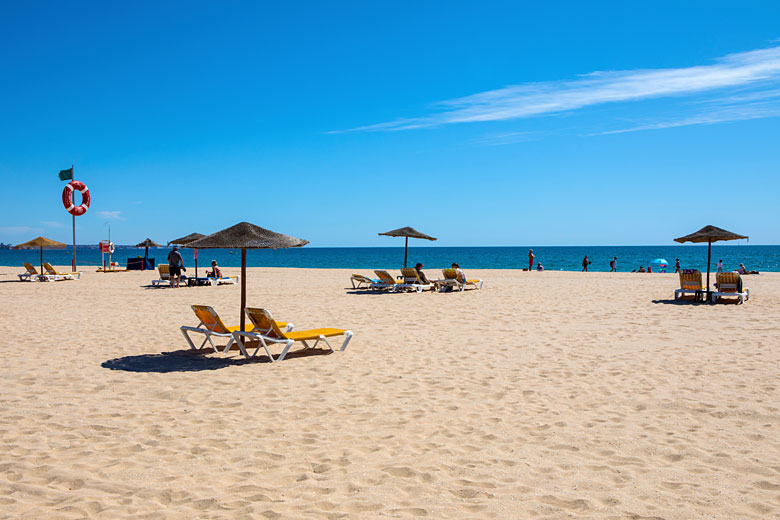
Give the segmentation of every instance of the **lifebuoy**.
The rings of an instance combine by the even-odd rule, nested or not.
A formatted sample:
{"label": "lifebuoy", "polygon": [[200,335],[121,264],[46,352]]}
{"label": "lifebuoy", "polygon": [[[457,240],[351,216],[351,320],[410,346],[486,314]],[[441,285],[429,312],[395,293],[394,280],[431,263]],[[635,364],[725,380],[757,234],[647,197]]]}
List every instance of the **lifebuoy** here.
{"label": "lifebuoy", "polygon": [[[62,198],[63,204],[66,210],[73,215],[78,216],[83,215],[89,207],[91,199],[89,191],[85,184],[80,181],[72,180],[65,187],[62,194]],[[82,202],[80,206],[75,206],[73,200],[73,194],[74,190],[78,190],[82,195]]]}

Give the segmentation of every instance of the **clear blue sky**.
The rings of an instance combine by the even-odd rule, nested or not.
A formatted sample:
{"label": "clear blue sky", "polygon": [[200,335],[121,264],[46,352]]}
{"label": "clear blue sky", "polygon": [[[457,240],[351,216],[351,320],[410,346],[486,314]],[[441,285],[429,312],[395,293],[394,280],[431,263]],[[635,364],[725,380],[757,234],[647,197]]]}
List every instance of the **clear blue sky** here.
{"label": "clear blue sky", "polygon": [[161,243],[192,232],[210,233],[243,220],[312,241],[312,246],[398,245],[376,233],[408,224],[439,238],[438,245],[561,245],[670,244],[672,239],[709,223],[751,236],[752,244],[780,244],[780,2],[539,2],[354,2],[122,2],[3,2],[0,7],[0,172],[6,192],[0,215],[0,241],[16,243],[41,235],[70,242],[70,217],[62,206],[58,171],[75,163],[76,177],[89,185],[93,203],[86,215],[77,218],[78,243],[97,243],[110,221],[114,242],[127,245],[149,237]]}

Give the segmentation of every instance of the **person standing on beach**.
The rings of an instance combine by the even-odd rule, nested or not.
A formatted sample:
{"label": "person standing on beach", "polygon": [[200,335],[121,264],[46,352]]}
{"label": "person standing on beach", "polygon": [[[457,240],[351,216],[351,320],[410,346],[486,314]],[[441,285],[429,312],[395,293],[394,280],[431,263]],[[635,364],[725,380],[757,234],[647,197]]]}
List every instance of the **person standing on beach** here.
{"label": "person standing on beach", "polygon": [[722,273],[723,271],[723,263],[722,259],[719,259],[717,266],[717,271],[718,273]]}
{"label": "person standing on beach", "polygon": [[582,262],[582,271],[587,272],[588,270],[588,265],[592,262],[590,261],[589,261],[587,256],[586,254]]}
{"label": "person standing on beach", "polygon": [[531,271],[533,270],[535,256],[533,250],[534,249],[530,249],[528,254],[529,266],[528,270]]}
{"label": "person standing on beach", "polygon": [[614,257],[612,261],[610,261],[610,272],[617,272],[616,263],[617,265],[617,257]]}
{"label": "person standing on beach", "polygon": [[675,269],[675,273],[679,273],[681,270],[680,266],[680,262],[679,257],[677,260],[676,258]]}
{"label": "person standing on beach", "polygon": [[176,246],[174,246],[172,251],[168,255],[170,285],[172,288],[176,288],[180,287],[181,273],[184,268],[183,259]]}

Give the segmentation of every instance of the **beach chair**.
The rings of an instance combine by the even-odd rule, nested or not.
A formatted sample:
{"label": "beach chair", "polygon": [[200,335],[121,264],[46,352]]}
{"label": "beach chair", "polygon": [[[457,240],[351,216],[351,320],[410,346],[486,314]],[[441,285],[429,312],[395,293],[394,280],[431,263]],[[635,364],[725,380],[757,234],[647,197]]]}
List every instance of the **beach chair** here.
{"label": "beach chair", "polygon": [[352,274],[350,279],[353,289],[357,289],[366,287],[370,287],[378,282],[377,281],[360,274]]}
{"label": "beach chair", "polygon": [[720,272],[716,274],[716,284],[717,291],[711,292],[711,302],[716,304],[718,297],[738,297],[741,304],[750,298],[750,292],[748,288],[743,288],[741,276],[735,272]]}
{"label": "beach chair", "polygon": [[36,268],[30,263],[24,262],[23,265],[27,271],[17,275],[21,281],[34,281],[38,280],[41,275],[38,273]]}
{"label": "beach chair", "polygon": [[378,276],[378,281],[369,286],[370,288],[375,289],[389,289],[391,293],[399,289],[403,289],[406,285],[402,282],[398,282],[390,275],[388,271],[384,270],[375,270],[374,273]]}
{"label": "beach chair", "polygon": [[416,269],[414,268],[402,268],[401,273],[404,278],[404,288],[410,288],[419,293],[428,288],[433,289],[435,288],[435,284],[431,283],[424,283],[421,279]]}
{"label": "beach chair", "polygon": [[58,272],[48,263],[44,262],[43,265],[47,275],[55,277],[55,280],[75,280],[80,279],[81,272]]}
{"label": "beach chair", "polygon": [[450,269],[442,269],[442,273],[445,279],[438,281],[438,285],[446,287],[454,287],[462,291],[469,287],[472,287],[476,289],[481,289],[483,285],[483,280],[479,279],[470,279],[466,280],[460,279],[456,270],[456,269],[448,268]]}
{"label": "beach chair", "polygon": [[166,285],[170,283],[170,273],[168,264],[157,264],[158,273],[160,278],[151,282],[153,287],[154,286]]}
{"label": "beach chair", "polygon": [[218,278],[212,277],[208,277],[208,280],[211,285],[214,286],[225,284],[235,284],[239,281],[239,276],[238,275],[234,276],[226,276]]}
{"label": "beach chair", "polygon": [[696,270],[691,272],[681,271],[679,274],[680,284],[680,288],[675,290],[674,295],[674,299],[676,300],[687,294],[692,294],[697,298],[706,290],[703,285],[702,274],[700,271]]}
{"label": "beach chair", "polygon": [[[254,358],[262,347],[272,362],[282,361],[285,357],[295,342],[300,342],[304,345],[304,349],[313,349],[322,341],[329,347],[332,352],[336,351],[327,338],[339,336],[346,336],[339,350],[341,353],[345,350],[353,335],[352,331],[333,328],[322,328],[290,332],[282,331],[278,323],[271,316],[267,310],[260,308],[246,308],[246,313],[252,322],[255,330],[247,332],[233,331],[233,338],[246,358]],[[271,353],[268,345],[283,344],[283,350],[275,359]],[[250,356],[244,343],[247,339],[251,341],[259,341],[258,346]],[[309,345],[310,341],[314,341],[313,345]]]}
{"label": "beach chair", "polygon": [[[224,323],[214,309],[210,306],[198,305],[192,305],[193,310],[200,321],[197,326],[181,326],[180,329],[192,350],[201,350],[208,341],[215,352],[219,352],[219,350],[212,340],[212,336],[220,338],[230,338],[222,352],[225,353],[229,351],[235,339],[232,333],[240,329],[240,326],[227,327]],[[189,335],[189,331],[206,335],[200,346],[196,347]],[[293,330],[293,324],[284,322],[274,322],[278,329],[284,327],[288,331]]]}

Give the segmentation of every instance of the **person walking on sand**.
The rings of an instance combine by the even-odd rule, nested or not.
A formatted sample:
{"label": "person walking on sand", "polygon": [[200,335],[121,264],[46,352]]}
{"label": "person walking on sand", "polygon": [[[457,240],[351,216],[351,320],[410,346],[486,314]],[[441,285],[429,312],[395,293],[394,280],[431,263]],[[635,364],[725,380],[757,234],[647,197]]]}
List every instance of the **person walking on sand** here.
{"label": "person walking on sand", "polygon": [[588,265],[592,262],[590,261],[589,261],[587,256],[586,254],[582,262],[582,271],[587,272],[588,272]]}
{"label": "person walking on sand", "polygon": [[172,288],[176,288],[180,287],[181,276],[182,270],[186,270],[183,264],[183,259],[176,246],[174,246],[172,251],[168,255],[170,285]]}
{"label": "person walking on sand", "polygon": [[677,260],[676,258],[675,269],[675,273],[679,273],[681,270],[679,257]]}
{"label": "person walking on sand", "polygon": [[530,248],[528,256],[529,266],[528,270],[531,271],[533,270],[535,256],[532,248],[531,250]]}
{"label": "person walking on sand", "polygon": [[719,259],[717,266],[717,271],[718,273],[722,273],[723,271],[723,263],[722,259]]}
{"label": "person walking on sand", "polygon": [[610,262],[610,272],[617,272],[616,263],[617,265],[617,257],[615,256]]}

